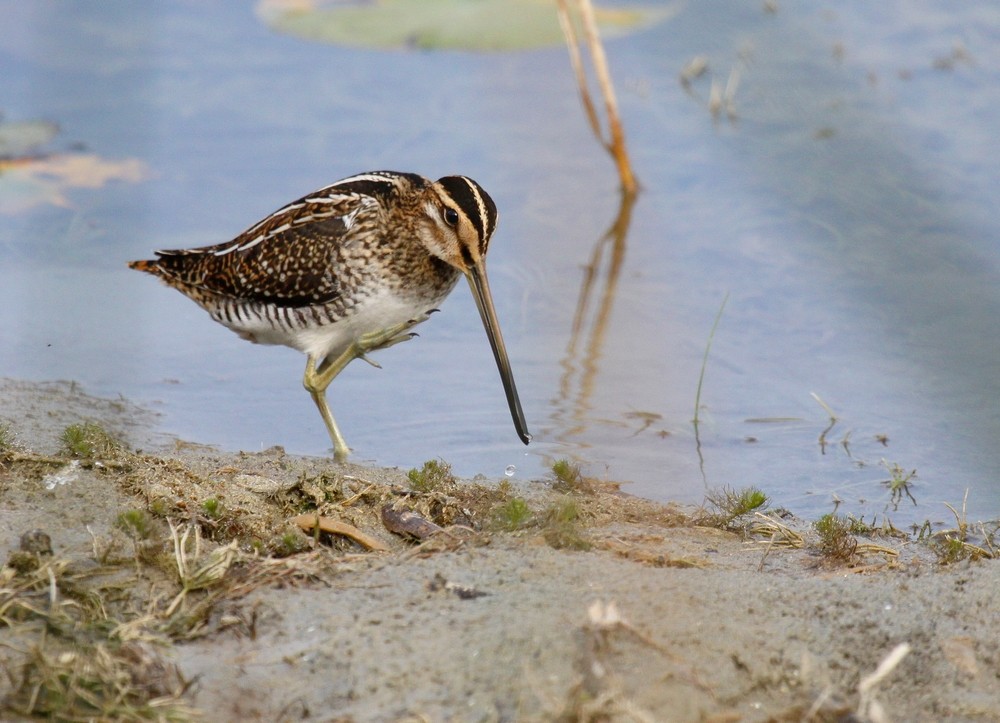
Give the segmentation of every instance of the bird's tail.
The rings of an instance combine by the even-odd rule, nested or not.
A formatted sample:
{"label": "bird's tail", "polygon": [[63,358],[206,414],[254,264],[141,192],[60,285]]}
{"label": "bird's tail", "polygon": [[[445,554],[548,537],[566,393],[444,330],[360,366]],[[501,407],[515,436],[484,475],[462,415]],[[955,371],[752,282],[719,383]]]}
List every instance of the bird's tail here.
{"label": "bird's tail", "polygon": [[160,268],[157,260],[138,260],[136,261],[131,261],[127,264],[129,268],[149,273],[156,274]]}

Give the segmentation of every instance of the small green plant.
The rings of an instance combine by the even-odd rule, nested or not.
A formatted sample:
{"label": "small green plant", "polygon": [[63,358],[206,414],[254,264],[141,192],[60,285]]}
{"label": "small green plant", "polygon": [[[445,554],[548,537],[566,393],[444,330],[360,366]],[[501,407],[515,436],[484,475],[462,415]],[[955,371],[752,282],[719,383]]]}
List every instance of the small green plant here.
{"label": "small green plant", "polygon": [[202,501],[201,508],[203,515],[210,520],[217,520],[224,514],[224,507],[221,501],[213,497]]}
{"label": "small green plant", "polygon": [[509,499],[494,510],[493,516],[495,524],[500,530],[513,531],[524,528],[533,516],[528,504],[523,498],[514,497]]}
{"label": "small green plant", "polygon": [[96,424],[87,421],[87,423],[70,425],[64,431],[61,439],[65,452],[71,456],[86,459],[91,459],[108,455],[120,446],[103,428]]}
{"label": "small green plant", "polygon": [[738,490],[726,487],[706,493],[706,500],[719,511],[707,517],[706,522],[711,525],[722,528],[728,528],[741,517],[766,508],[770,501],[766,494],[756,487],[752,486]]}
{"label": "small green plant", "polygon": [[551,468],[555,479],[552,485],[553,489],[563,492],[579,492],[584,493],[592,491],[591,485],[583,475],[579,466],[565,459],[560,459],[553,463]]}
{"label": "small green plant", "polygon": [[121,530],[135,540],[148,540],[152,535],[153,531],[152,518],[146,511],[139,509],[133,509],[120,513],[117,517],[115,524],[117,528]]}
{"label": "small green plant", "polygon": [[864,520],[864,516],[857,518],[852,515],[848,515],[846,519],[848,523],[848,530],[850,534],[854,535],[871,537],[877,533],[878,529],[873,522],[869,523]]}
{"label": "small green plant", "polygon": [[420,470],[412,469],[407,474],[412,489],[417,492],[427,493],[455,483],[455,478],[451,471],[451,465],[445,462],[436,460],[428,460]]}
{"label": "small green plant", "polygon": [[834,560],[845,562],[850,561],[854,556],[857,549],[857,541],[851,533],[852,527],[852,521],[832,513],[828,513],[819,518],[815,524],[815,528],[820,538],[820,550],[823,555]]}
{"label": "small green plant", "polygon": [[586,550],[590,549],[591,544],[582,534],[579,529],[579,508],[575,500],[569,497],[564,497],[551,505],[544,514],[543,535],[547,543],[555,549],[563,549]]}
{"label": "small green plant", "polygon": [[970,524],[967,517],[967,511],[968,489],[966,491],[960,511],[947,502],[943,503],[953,514],[956,520],[956,525],[954,529],[942,531],[932,536],[932,546],[941,564],[950,564],[964,560],[995,559],[998,555],[994,538],[995,532],[988,532],[983,524],[979,525],[980,534],[976,540],[982,544],[974,544],[970,539]]}
{"label": "small green plant", "polygon": [[948,535],[935,539],[933,543],[932,548],[937,556],[939,563],[943,565],[953,564],[968,559],[978,559],[972,551],[975,546],[970,546],[965,542],[959,538]]}
{"label": "small green plant", "polygon": [[9,425],[5,424],[0,424],[0,454],[12,450],[14,443],[14,437]]}
{"label": "small green plant", "polygon": [[307,550],[310,546],[310,538],[297,529],[288,529],[280,535],[273,539],[269,546],[272,555],[276,557],[287,557]]}
{"label": "small green plant", "polygon": [[560,459],[553,463],[552,468],[552,473],[556,476],[557,482],[561,483],[567,486],[574,484],[579,478],[581,474],[578,466],[573,464],[565,459]]}
{"label": "small green plant", "polygon": [[850,524],[850,533],[853,535],[874,538],[879,537],[886,538],[909,539],[909,535],[904,531],[896,528],[888,517],[884,517],[881,523],[877,523],[877,516],[874,516],[870,523],[865,520],[863,515],[859,518],[849,513],[847,519]]}
{"label": "small green plant", "polygon": [[171,510],[171,505],[167,499],[163,497],[156,497],[149,502],[148,508],[150,513],[158,517],[165,517],[169,515]]}
{"label": "small green plant", "polygon": [[923,523],[919,525],[915,523],[911,524],[912,536],[919,542],[930,540],[933,534],[933,529],[931,521],[928,518]]}
{"label": "small green plant", "polygon": [[[161,541],[157,536],[153,518],[147,511],[139,509],[130,509],[118,514],[114,525],[130,538],[136,563],[142,562],[147,563],[153,563],[161,551]],[[109,555],[112,551],[110,546],[105,553]]]}

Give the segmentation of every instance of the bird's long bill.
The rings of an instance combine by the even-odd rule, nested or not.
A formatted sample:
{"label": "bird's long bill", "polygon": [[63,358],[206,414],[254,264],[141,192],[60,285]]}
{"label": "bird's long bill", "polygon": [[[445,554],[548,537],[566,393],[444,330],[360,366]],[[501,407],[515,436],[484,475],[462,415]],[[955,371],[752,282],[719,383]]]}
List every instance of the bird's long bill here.
{"label": "bird's long bill", "polygon": [[515,428],[519,437],[524,444],[528,444],[531,440],[521,406],[508,357],[493,304],[485,269],[485,264],[482,260],[477,264],[470,267],[466,273],[476,304],[478,308],[495,357]]}

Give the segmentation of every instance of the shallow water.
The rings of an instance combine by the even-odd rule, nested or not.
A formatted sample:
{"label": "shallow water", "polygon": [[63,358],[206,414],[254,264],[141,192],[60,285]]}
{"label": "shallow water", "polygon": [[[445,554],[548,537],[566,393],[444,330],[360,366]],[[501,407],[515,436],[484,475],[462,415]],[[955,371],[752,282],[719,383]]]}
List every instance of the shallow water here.
{"label": "shallow water", "polygon": [[[472,175],[491,192],[502,213],[490,253],[491,284],[534,443],[525,449],[514,435],[492,357],[468,290],[461,285],[415,340],[378,354],[383,370],[354,364],[330,387],[331,406],[359,458],[408,468],[440,456],[464,475],[500,476],[512,464],[519,478],[540,477],[553,458],[573,457],[595,476],[624,481],[629,492],[664,500],[701,501],[707,488],[758,485],[777,503],[807,516],[838,509],[906,522],[950,519],[944,501],[958,507],[967,488],[970,519],[1000,517],[1000,250],[994,198],[1000,171],[991,143],[1000,121],[1000,14],[990,2],[842,3],[835,9],[761,11],[760,3],[691,3],[666,23],[607,45],[641,193],[623,219],[613,166],[589,133],[563,48],[496,54],[370,51],[334,47],[273,34],[245,6],[24,4],[0,1],[0,19],[20,31],[0,37],[0,104],[6,120],[49,119],[62,129],[44,153],[89,160],[78,175],[59,168],[26,186],[7,168],[0,178],[0,375],[33,379],[72,378],[94,393],[132,397],[161,411],[163,428],[184,438],[245,450],[281,444],[294,453],[326,454],[327,434],[300,382],[304,359],[288,349],[252,347],[215,324],[189,300],[123,265],[154,250],[222,242],[292,198],[352,173],[377,168]],[[737,63],[736,121],[708,113],[709,74],[684,91],[677,73],[695,54],[709,57],[710,72],[723,86]],[[894,465],[917,473],[908,499],[894,512],[885,481]],[[725,299],[704,372],[697,435],[692,423],[703,354]],[[83,187],[99,170],[110,178],[98,187]]]}

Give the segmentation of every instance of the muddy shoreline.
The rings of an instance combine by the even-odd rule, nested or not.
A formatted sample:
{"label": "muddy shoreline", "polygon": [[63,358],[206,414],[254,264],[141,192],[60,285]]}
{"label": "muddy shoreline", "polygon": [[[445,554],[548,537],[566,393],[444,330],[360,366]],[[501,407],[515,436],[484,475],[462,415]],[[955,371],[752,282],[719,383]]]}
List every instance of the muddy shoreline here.
{"label": "muddy shoreline", "polygon": [[[943,564],[928,546],[904,538],[862,539],[860,551],[839,562],[823,552],[812,523],[774,518],[803,539],[801,548],[787,545],[778,535],[712,528],[698,511],[638,500],[600,484],[560,485],[552,479],[517,484],[445,479],[417,492],[408,472],[285,455],[279,447],[257,453],[229,453],[158,437],[155,415],[122,400],[95,400],[72,384],[0,380],[0,425],[8,430],[0,461],[0,554],[8,562],[0,586],[0,642],[3,646],[2,719],[73,713],[115,719],[169,717],[198,720],[733,721],[868,719],[919,721],[1000,719],[1000,567],[995,559]],[[381,515],[386,507],[406,509],[444,528],[422,541],[387,531]],[[377,552],[351,538],[299,528],[289,521],[302,513],[323,514],[378,541],[387,551]],[[88,456],[67,453],[64,430],[86,422],[106,431],[111,443]],[[858,687],[899,645],[910,652],[862,693]],[[21,534],[40,529],[51,541],[52,554],[27,549]],[[111,688],[128,707],[113,708]]]}

